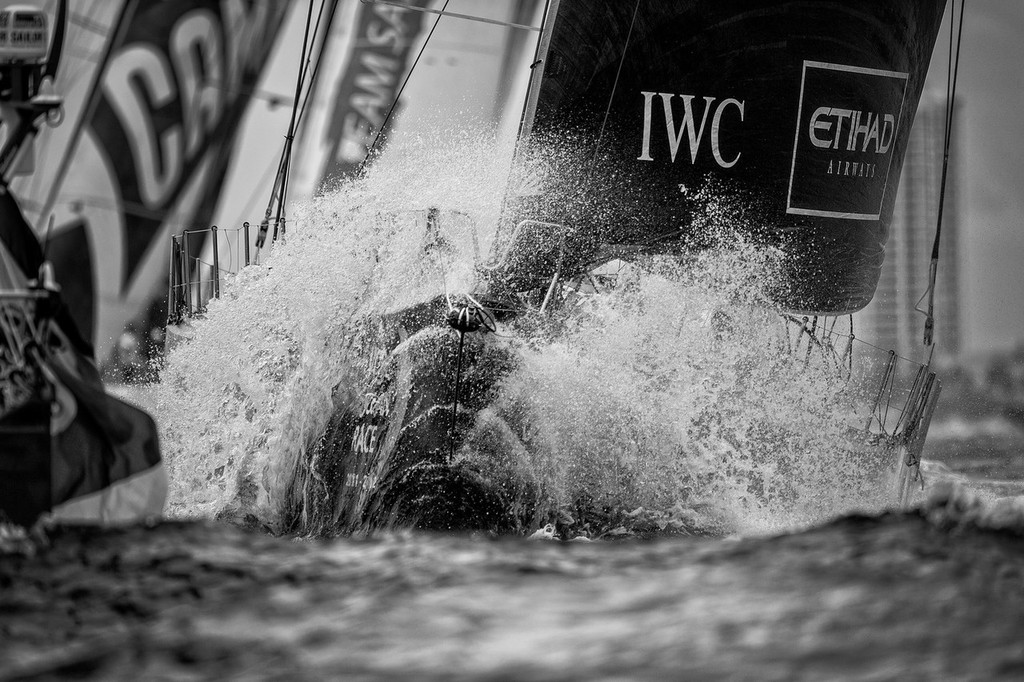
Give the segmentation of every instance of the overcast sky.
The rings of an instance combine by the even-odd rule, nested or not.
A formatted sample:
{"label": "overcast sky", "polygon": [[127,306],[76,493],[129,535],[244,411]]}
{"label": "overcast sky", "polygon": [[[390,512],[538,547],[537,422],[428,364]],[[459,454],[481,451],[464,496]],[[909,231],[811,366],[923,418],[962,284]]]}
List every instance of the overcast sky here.
{"label": "overcast sky", "polygon": [[[961,196],[960,234],[963,341],[967,352],[1009,348],[1024,341],[1024,67],[1024,0],[973,0],[967,4],[958,84],[959,114],[960,156],[951,162],[960,164]],[[253,114],[259,132],[245,132],[246,139],[259,139],[264,143],[243,149],[236,167],[243,168],[225,194],[223,224],[240,223],[239,213],[252,220],[252,198],[258,196],[261,213],[270,192],[265,171],[280,155],[280,146],[266,143],[284,137],[288,119],[287,106],[271,111],[257,102]],[[296,2],[279,58],[265,87],[285,94],[293,89],[306,2]],[[949,10],[936,46],[927,87],[945,93],[949,19]],[[925,290],[925,270],[919,290]]]}
{"label": "overcast sky", "polygon": [[[1024,340],[1024,67],[1024,3],[1020,0],[974,0],[967,4],[957,92],[963,116],[957,131],[964,136],[959,149],[963,158],[952,161],[961,163],[964,202],[959,235],[962,257],[963,332],[968,351],[1010,347]],[[948,24],[940,35],[930,73],[930,86],[945,91]]]}

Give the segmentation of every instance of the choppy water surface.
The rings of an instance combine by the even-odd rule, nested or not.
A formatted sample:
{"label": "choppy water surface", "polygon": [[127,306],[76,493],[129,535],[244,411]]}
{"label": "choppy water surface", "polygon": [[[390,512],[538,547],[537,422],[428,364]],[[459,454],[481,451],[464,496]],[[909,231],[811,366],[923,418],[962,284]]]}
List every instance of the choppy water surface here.
{"label": "choppy water surface", "polygon": [[1008,505],[998,509],[961,494],[944,494],[921,513],[846,518],[798,534],[726,541],[701,539],[572,543],[401,533],[371,540],[293,541],[221,524],[173,523],[124,531],[58,531],[33,558],[26,540],[18,551],[0,556],[0,679],[727,679],[770,680],[873,679],[1018,679],[1024,671],[1024,608],[1024,508]]}

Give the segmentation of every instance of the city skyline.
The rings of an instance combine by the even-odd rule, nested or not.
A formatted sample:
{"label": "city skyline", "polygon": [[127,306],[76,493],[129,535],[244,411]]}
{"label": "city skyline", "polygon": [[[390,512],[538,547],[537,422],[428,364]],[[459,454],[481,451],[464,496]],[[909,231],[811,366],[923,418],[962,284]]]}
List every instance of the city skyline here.
{"label": "city skyline", "polygon": [[[957,90],[957,131],[963,138],[953,140],[953,152],[962,156],[951,160],[961,169],[960,204],[960,267],[963,352],[967,354],[1008,349],[1024,342],[1024,276],[1020,262],[1024,259],[1024,160],[1019,146],[1024,142],[1024,119],[1019,115],[1024,103],[1024,73],[1017,67],[1024,53],[1019,37],[1024,33],[1024,4],[1013,0],[986,0],[968,5],[964,21]],[[945,97],[950,14],[949,7],[935,48],[927,85],[928,93]],[[923,293],[928,271],[923,271],[918,291]]]}

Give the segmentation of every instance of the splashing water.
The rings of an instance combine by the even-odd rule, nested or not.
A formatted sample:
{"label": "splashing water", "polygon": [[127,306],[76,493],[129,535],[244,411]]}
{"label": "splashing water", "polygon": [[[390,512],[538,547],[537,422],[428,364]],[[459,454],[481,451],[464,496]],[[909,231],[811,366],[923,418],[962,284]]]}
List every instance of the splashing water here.
{"label": "splashing water", "polygon": [[[353,324],[376,313],[399,308],[450,288],[464,288],[473,260],[458,263],[444,274],[420,255],[423,236],[411,209],[441,206],[469,213],[478,225],[495,224],[512,148],[483,136],[464,135],[444,144],[421,138],[381,158],[361,182],[344,182],[296,210],[286,242],[277,244],[267,258],[224,283],[221,299],[212,301],[204,318],[193,320],[193,338],[169,352],[159,382],[138,399],[157,417],[171,484],[169,511],[172,516],[210,515],[238,507],[272,527],[279,527],[297,463],[322,431],[332,411],[332,390],[340,383],[362,381],[362,368],[352,361]],[[481,250],[489,243],[481,233]]]}
{"label": "splashing water", "polygon": [[[805,362],[788,350],[787,331],[759,294],[777,271],[777,255],[739,243],[703,252],[684,264],[665,260],[634,269],[615,290],[583,301],[569,326],[552,341],[519,341],[520,367],[504,383],[493,412],[513,422],[528,424],[528,455],[519,475],[538,479],[561,508],[582,497],[597,505],[648,513],[661,528],[667,523],[750,532],[777,530],[817,522],[849,509],[876,509],[886,504],[890,493],[882,481],[882,450],[867,446],[856,429],[863,426],[864,408],[833,366]],[[481,419],[490,439],[500,435]]]}
{"label": "splashing water", "polygon": [[[571,292],[553,321],[531,320],[500,329],[495,341],[513,353],[517,366],[499,383],[496,400],[481,411],[457,458],[532,481],[547,501],[534,520],[572,512],[584,499],[593,507],[647,515],[661,528],[672,525],[754,533],[811,523],[848,510],[877,508],[888,502],[888,489],[879,483],[880,451],[853,434],[864,410],[834,367],[806,362],[790,352],[788,334],[763,293],[778,281],[782,255],[727,235],[715,247],[681,259],[656,258],[624,269],[607,291]],[[160,380],[142,400],[157,418],[170,477],[172,516],[209,516],[229,511],[250,514],[270,528],[281,529],[298,472],[331,417],[335,390],[364,386],[374,361],[358,330],[367,320],[444,294],[473,291],[476,264],[491,250],[508,176],[512,145],[466,132],[454,140],[416,139],[383,155],[362,179],[342,183],[296,210],[286,243],[224,285],[222,295],[194,325],[194,338],[169,352]],[[424,233],[424,214],[429,206],[462,215],[456,248],[439,258]]]}

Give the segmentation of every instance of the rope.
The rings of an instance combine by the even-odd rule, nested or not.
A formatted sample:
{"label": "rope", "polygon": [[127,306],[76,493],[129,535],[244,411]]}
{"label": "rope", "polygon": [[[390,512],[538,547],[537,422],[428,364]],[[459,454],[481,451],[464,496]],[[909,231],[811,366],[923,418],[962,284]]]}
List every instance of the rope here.
{"label": "rope", "polygon": [[[953,45],[953,33],[952,24],[950,29],[944,134],[943,160],[936,228],[929,268],[928,287],[914,309],[926,315],[923,337],[923,344],[930,347],[933,343],[934,329],[934,296],[936,284],[942,221],[947,180],[955,98],[958,76],[965,4],[967,0],[962,0],[956,40],[955,59]],[[920,304],[927,297],[927,311],[920,310]],[[951,7],[951,25],[955,18],[955,2]]]}
{"label": "rope", "polygon": [[459,342],[456,361],[456,370],[452,402],[452,408],[449,435],[449,464],[454,460],[455,450],[457,417],[460,394],[465,336],[467,332],[483,329],[490,332],[496,331],[496,324],[492,314],[469,294],[466,295],[474,305],[465,305],[460,308],[451,307],[447,317],[447,323],[459,333]]}
{"label": "rope", "polygon": [[425,39],[398,92],[379,128],[358,169],[356,174],[361,174],[399,102],[404,90],[410,79],[415,69],[448,5],[449,0],[445,0],[445,2]]}
{"label": "rope", "polygon": [[[885,425],[887,420],[889,404],[890,403],[895,380],[896,355],[894,351],[889,351],[889,358],[881,381],[872,412],[864,431],[870,430],[871,422],[877,419],[879,426],[884,434],[885,432]],[[885,405],[884,412],[882,409],[883,397],[885,401]],[[888,387],[888,395],[885,394]]]}
{"label": "rope", "polygon": [[818,316],[814,315],[811,328],[808,330],[806,326],[807,318],[804,318],[804,331],[807,333],[809,338],[804,362],[805,368],[809,364],[814,343],[818,341],[816,334],[818,325]]}
{"label": "rope", "polygon": [[491,311],[470,294],[466,292],[465,296],[476,306],[476,311],[479,316],[479,322],[484,328],[493,333],[497,331],[497,323]]}
{"label": "rope", "polygon": [[630,24],[617,69],[615,78],[605,111],[604,116],[595,148],[594,157],[593,161],[596,162],[606,125],[617,88],[622,68],[628,48],[633,30],[639,6],[641,0],[636,0]]}
{"label": "rope", "polygon": [[[505,27],[538,32],[543,29],[540,27],[518,23],[501,21],[468,14],[450,12],[445,15],[477,22]],[[436,10],[425,7],[418,7],[391,0],[359,0],[364,4],[373,4],[388,5],[413,11],[440,15],[444,15],[444,10]]]}
{"label": "rope", "polygon": [[550,285],[540,308],[540,314],[544,314],[548,304],[552,297],[561,275],[564,260],[565,250],[565,230],[563,226],[560,239],[559,254],[557,261],[555,272],[552,278]]}
{"label": "rope", "polygon": [[[278,173],[279,182],[275,182],[275,194],[280,193],[277,197],[278,203],[278,210],[275,218],[274,239],[276,240],[278,232],[278,227],[282,222],[286,200],[288,176],[290,169],[290,160],[298,112],[300,105],[302,90],[308,66],[307,49],[311,52],[310,30],[312,22],[313,6],[313,0],[311,0],[308,8],[300,59],[300,67],[296,82],[295,93],[286,140]],[[321,2],[321,10],[316,21],[318,26],[326,3]],[[270,216],[270,205],[268,205],[266,218]],[[273,195],[270,203],[273,204]]]}
{"label": "rope", "polygon": [[455,437],[457,414],[459,400],[462,363],[464,352],[464,344],[465,332],[459,331],[459,344],[457,354],[457,360],[452,409],[451,420],[449,432],[449,455],[448,462],[449,466],[454,460],[455,450]]}
{"label": "rope", "polygon": [[[264,220],[269,223],[275,198],[278,202],[278,209],[274,223],[274,231],[272,239],[276,241],[279,227],[283,228],[291,154],[296,130],[302,119],[323,59],[324,47],[329,38],[325,35],[321,43],[321,49],[316,58],[309,79],[310,84],[303,96],[302,92],[310,66],[310,59],[307,55],[307,49],[311,55],[327,5],[326,0],[322,0],[315,24],[312,31],[313,40],[310,41],[313,5],[313,0],[310,0],[307,15],[294,97],[291,103],[291,117],[276,175],[266,210]],[[328,32],[335,15],[338,0],[332,0],[327,22]],[[261,249],[263,244],[258,244],[256,248]]]}

